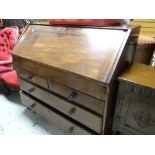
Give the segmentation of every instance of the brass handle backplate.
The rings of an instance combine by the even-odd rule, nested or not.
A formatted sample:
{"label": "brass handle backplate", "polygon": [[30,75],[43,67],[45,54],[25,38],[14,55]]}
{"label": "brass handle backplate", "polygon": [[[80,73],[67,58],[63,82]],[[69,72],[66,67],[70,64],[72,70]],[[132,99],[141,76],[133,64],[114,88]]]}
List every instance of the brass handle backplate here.
{"label": "brass handle backplate", "polygon": [[36,106],[36,102],[32,103],[32,105],[30,105],[30,108],[32,108]]}
{"label": "brass handle backplate", "polygon": [[77,96],[78,94],[74,91],[67,97],[69,101],[73,101]]}
{"label": "brass handle backplate", "polygon": [[71,126],[68,131],[71,133],[73,132],[75,128],[73,127],[75,126]]}
{"label": "brass handle backplate", "polygon": [[28,89],[29,94],[30,93],[35,90],[35,87],[31,87],[33,88]]}
{"label": "brass handle backplate", "polygon": [[71,115],[72,115],[76,112],[76,108],[74,107],[70,109],[68,113]]}
{"label": "brass handle backplate", "polygon": [[34,75],[30,74],[27,76],[27,80],[32,80],[33,76]]}

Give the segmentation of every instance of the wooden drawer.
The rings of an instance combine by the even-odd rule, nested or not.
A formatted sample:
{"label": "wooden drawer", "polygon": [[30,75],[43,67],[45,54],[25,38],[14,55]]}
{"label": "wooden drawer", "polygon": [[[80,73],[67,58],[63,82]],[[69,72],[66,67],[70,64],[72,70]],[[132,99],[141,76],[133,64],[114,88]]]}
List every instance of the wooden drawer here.
{"label": "wooden drawer", "polygon": [[[67,98],[68,101],[72,101],[77,103],[82,106],[98,114],[103,115],[104,105],[104,101],[90,96],[82,93],[73,89],[62,85],[58,83],[51,80],[48,81],[44,78],[40,76],[34,74],[25,70],[18,68],[16,69],[20,78],[24,79],[42,87],[48,89],[57,94]],[[49,85],[49,89],[48,87]]]}
{"label": "wooden drawer", "polygon": [[108,84],[100,82],[95,80],[89,79],[79,76],[74,76],[67,72],[60,71],[53,68],[49,68],[48,66],[44,66],[38,63],[35,63],[26,59],[22,59],[17,57],[14,57],[15,61],[14,62],[14,68],[21,68],[30,72],[33,72],[35,75],[44,76],[51,80],[66,86],[87,94],[101,100],[105,100],[106,96],[107,98],[108,90]]}
{"label": "wooden drawer", "polygon": [[60,111],[73,119],[77,121],[90,128],[98,133],[101,133],[102,119],[102,117],[100,117],[92,113],[77,106],[72,103],[72,104],[69,102],[60,98],[53,94],[49,92],[38,87],[37,86],[27,82],[24,80],[20,79],[21,86],[22,90],[23,90],[39,99],[40,100],[46,103],[59,111]]}
{"label": "wooden drawer", "polygon": [[53,124],[60,128],[64,130],[65,133],[69,134],[82,135],[86,135],[91,134],[90,132],[83,128],[70,121],[67,119],[66,119],[50,109],[49,109],[41,104],[37,101],[31,98],[27,95],[24,93],[20,92],[20,97],[21,95],[22,102],[25,106],[29,107],[34,111],[45,118],[46,119]]}
{"label": "wooden drawer", "polygon": [[27,80],[40,86],[44,88],[48,89],[48,82],[46,78],[36,75],[31,72],[18,68],[16,68],[16,70],[18,74],[19,77],[23,79]]}
{"label": "wooden drawer", "polygon": [[94,112],[99,113],[97,114],[103,115],[104,103],[104,101],[103,100],[99,100],[93,97],[87,95],[75,90],[75,89],[70,88],[62,85],[51,80],[49,80],[49,89],[53,92],[58,94],[66,98],[67,98],[67,100],[71,102],[75,102],[84,107],[89,109]]}

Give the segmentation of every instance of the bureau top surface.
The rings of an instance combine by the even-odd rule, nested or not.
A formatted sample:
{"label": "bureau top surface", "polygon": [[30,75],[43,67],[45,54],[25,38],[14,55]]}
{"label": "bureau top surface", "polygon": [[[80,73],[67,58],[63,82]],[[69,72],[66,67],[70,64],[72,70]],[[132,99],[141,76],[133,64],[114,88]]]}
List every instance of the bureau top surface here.
{"label": "bureau top surface", "polygon": [[154,68],[151,66],[146,65],[142,64],[134,63],[136,64],[132,64],[126,69],[124,71],[119,77],[120,80],[130,81],[131,82],[145,86],[152,88],[154,88],[155,90],[155,68]]}
{"label": "bureau top surface", "polygon": [[85,28],[57,26],[30,25],[22,37],[17,44],[13,51],[13,55],[16,56],[34,61],[34,62],[43,64],[44,65],[65,71],[74,73],[93,79],[106,83],[109,76],[118,62],[120,56],[123,51],[119,49],[124,45],[124,41],[127,35],[127,30],[110,28]]}

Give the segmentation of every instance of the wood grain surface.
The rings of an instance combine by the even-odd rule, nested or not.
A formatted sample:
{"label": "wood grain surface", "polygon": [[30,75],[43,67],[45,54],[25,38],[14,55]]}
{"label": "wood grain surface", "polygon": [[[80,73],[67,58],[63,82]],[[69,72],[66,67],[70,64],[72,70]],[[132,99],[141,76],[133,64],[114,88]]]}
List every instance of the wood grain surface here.
{"label": "wood grain surface", "polygon": [[40,102],[33,99],[29,96],[22,92],[20,92],[20,94],[22,101],[23,104],[28,107],[33,111],[37,113],[42,116],[50,122],[60,128],[67,134],[72,135],[70,134],[79,135],[90,135],[91,133],[85,129],[79,126],[66,118],[61,116],[55,112],[48,108],[42,105]]}
{"label": "wood grain surface", "polygon": [[101,133],[102,117],[99,116],[92,113],[77,106],[73,104],[72,104],[65,100],[41,88],[37,87],[37,86],[27,82],[24,80],[20,79],[21,89],[33,96],[37,98],[43,102],[63,113],[73,119],[90,128],[95,131],[99,133]]}
{"label": "wood grain surface", "polygon": [[70,72],[93,79],[106,83],[106,82],[115,62],[120,51],[119,50],[123,42],[126,35],[126,31],[121,30],[109,29],[102,29],[80,28],[60,27],[48,26],[34,25],[30,25],[26,32],[20,40],[17,45],[14,49],[13,54],[18,56],[44,64],[45,64],[51,67]]}
{"label": "wood grain surface", "polygon": [[128,81],[142,85],[147,87],[154,88],[155,90],[155,68],[154,68],[151,66],[146,65],[142,64],[135,63],[134,65],[134,63],[128,67],[129,68],[125,70],[119,77],[119,79]]}

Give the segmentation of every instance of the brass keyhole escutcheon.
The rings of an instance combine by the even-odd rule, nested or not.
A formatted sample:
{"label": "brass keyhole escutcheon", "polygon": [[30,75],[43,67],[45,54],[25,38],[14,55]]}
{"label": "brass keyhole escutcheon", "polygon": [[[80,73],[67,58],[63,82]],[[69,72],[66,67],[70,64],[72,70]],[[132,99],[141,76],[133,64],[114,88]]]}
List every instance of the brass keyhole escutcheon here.
{"label": "brass keyhole escutcheon", "polygon": [[105,94],[106,92],[106,87],[104,86],[102,86],[102,90]]}

